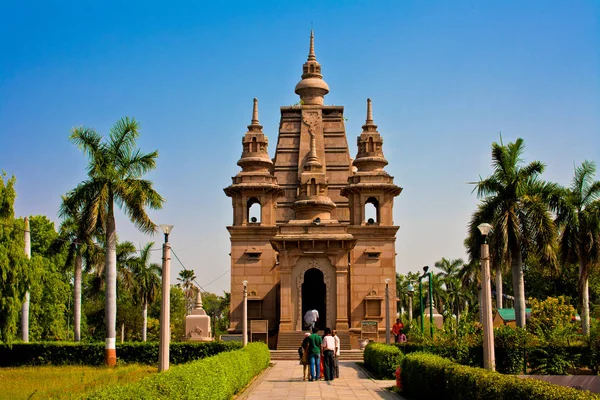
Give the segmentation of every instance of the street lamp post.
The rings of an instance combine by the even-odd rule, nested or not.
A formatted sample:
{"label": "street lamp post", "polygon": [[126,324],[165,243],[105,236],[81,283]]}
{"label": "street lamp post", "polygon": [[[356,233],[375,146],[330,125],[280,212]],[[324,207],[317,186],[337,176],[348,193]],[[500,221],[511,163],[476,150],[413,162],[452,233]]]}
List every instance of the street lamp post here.
{"label": "street lamp post", "polygon": [[168,241],[168,237],[174,225],[159,225],[164,233],[165,241],[163,245],[162,274],[162,296],[160,320],[159,362],[159,372],[166,371],[169,369],[169,356],[170,334],[170,245]]}
{"label": "street lamp post", "polygon": [[245,280],[241,283],[243,283],[243,311],[242,332],[242,342],[244,347],[246,346],[248,342],[247,327],[247,286],[248,282],[249,281]]}
{"label": "street lamp post", "polygon": [[409,282],[407,289],[409,297],[408,314],[408,318],[410,323],[412,320],[412,310],[413,306],[412,299],[413,301],[414,288],[411,282]]}
{"label": "street lamp post", "polygon": [[390,278],[386,278],[385,281],[386,286],[385,297],[385,316],[386,320],[385,324],[386,330],[386,344],[389,345],[390,343],[390,315],[389,294],[389,286]]}
{"label": "street lamp post", "polygon": [[429,297],[430,315],[430,333],[433,338],[433,316],[432,282],[432,273],[428,272],[429,266],[424,266],[423,269],[424,273],[419,278],[419,288],[420,302],[421,324],[421,331],[424,335],[424,312],[422,290],[422,279],[428,276],[429,282],[429,292],[428,299]]}
{"label": "street lamp post", "polygon": [[484,369],[495,370],[495,355],[493,329],[492,312],[492,306],[489,258],[489,246],[487,242],[487,237],[493,227],[487,223],[483,223],[477,226],[483,237],[483,243],[481,244],[480,257],[482,281],[482,302],[483,330]]}

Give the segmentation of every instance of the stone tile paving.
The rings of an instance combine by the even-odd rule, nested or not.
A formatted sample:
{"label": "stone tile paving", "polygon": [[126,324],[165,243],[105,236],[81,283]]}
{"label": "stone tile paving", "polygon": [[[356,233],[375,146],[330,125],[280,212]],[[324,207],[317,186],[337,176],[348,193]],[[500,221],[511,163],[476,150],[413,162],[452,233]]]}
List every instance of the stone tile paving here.
{"label": "stone tile paving", "polygon": [[402,397],[385,389],[394,385],[395,381],[391,380],[381,381],[371,379],[354,361],[340,361],[340,378],[329,382],[325,381],[309,382],[302,379],[303,370],[298,361],[273,361],[273,366],[261,374],[254,383],[239,396],[238,400],[284,399],[288,400],[313,399],[342,399],[346,400],[371,399],[403,399]]}

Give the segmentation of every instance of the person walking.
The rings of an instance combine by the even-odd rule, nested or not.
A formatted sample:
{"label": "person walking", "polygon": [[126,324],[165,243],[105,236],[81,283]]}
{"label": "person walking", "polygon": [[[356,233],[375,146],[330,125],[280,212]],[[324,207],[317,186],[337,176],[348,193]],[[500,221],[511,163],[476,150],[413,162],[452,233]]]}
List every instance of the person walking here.
{"label": "person walking", "polygon": [[334,372],[335,378],[339,378],[339,364],[340,348],[341,350],[340,343],[340,339],[338,335],[336,330],[333,330],[332,333],[335,340],[335,346],[336,348],[334,356]]}
{"label": "person walking", "polygon": [[395,342],[398,343],[399,343],[400,339],[400,334],[401,334],[404,327],[404,326],[400,318],[398,318],[393,326],[391,331],[395,338]]}
{"label": "person walking", "polygon": [[322,341],[321,337],[317,334],[318,330],[316,327],[313,327],[312,332],[313,332],[307,339],[307,348],[310,370],[310,376],[309,381],[314,381],[319,380],[320,374],[320,357],[321,351]]}
{"label": "person walking", "polygon": [[316,309],[312,309],[307,311],[304,316],[305,323],[309,326],[310,326],[311,331],[315,326],[316,322],[317,322],[319,317],[319,313]]}
{"label": "person walking", "polygon": [[330,381],[334,379],[334,355],[336,350],[335,341],[334,337],[331,334],[331,330],[328,326],[325,330],[325,335],[323,339],[323,347],[324,365],[325,373],[324,375],[325,381]]}
{"label": "person walking", "polygon": [[308,338],[310,335],[310,333],[306,332],[304,338],[298,351],[301,355],[300,356],[300,362],[303,366],[303,379],[305,382],[310,375],[308,370],[309,364],[308,343]]}

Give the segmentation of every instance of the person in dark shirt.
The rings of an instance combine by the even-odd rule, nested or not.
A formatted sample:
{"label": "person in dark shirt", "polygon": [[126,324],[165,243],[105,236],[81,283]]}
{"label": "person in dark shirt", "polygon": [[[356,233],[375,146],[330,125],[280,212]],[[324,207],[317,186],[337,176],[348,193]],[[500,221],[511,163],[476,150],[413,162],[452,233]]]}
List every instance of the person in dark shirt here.
{"label": "person in dark shirt", "polygon": [[300,358],[300,362],[303,366],[303,380],[306,381],[309,376],[310,376],[308,372],[309,361],[308,354],[308,338],[310,335],[310,333],[306,332],[300,348],[298,350]]}

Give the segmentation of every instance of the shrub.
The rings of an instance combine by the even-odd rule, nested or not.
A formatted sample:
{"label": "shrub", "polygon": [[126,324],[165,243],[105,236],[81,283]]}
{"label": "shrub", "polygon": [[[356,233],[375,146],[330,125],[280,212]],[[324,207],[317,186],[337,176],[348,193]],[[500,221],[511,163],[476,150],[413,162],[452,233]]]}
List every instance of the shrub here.
{"label": "shrub", "polygon": [[205,359],[174,367],[165,372],[148,377],[138,382],[121,386],[107,387],[89,394],[84,398],[91,399],[208,399],[212,400],[229,399],[247,385],[253,377],[257,375],[267,367],[270,361],[270,354],[267,346],[262,343],[252,343],[243,349],[219,354]]}
{"label": "shrub", "polygon": [[[0,345],[0,367],[30,365],[104,365],[104,343],[98,343],[37,342],[39,343],[15,343],[10,347],[6,345]],[[181,364],[215,355],[221,352],[234,350],[242,347],[240,342],[176,342],[170,344],[170,362],[174,364]],[[137,342],[117,344],[117,355],[120,363],[131,363],[154,364],[158,363],[158,342]]]}
{"label": "shrub", "polygon": [[587,391],[581,391],[531,379],[523,379],[477,368],[459,365],[451,361],[435,355],[426,353],[414,353],[404,356],[401,365],[402,370],[401,375],[404,392],[407,396],[414,398],[471,399],[537,399],[542,400],[559,399],[563,400],[588,399],[596,399],[596,396]]}
{"label": "shrub", "polygon": [[397,346],[378,343],[369,343],[365,349],[364,354],[364,362],[366,367],[380,379],[393,379],[395,372],[401,361],[403,356],[401,351]]}
{"label": "shrub", "polygon": [[523,373],[524,369],[526,345],[528,332],[524,329],[520,328],[512,328],[508,326],[502,326],[494,329],[496,369],[498,372],[506,374],[518,374]]}

